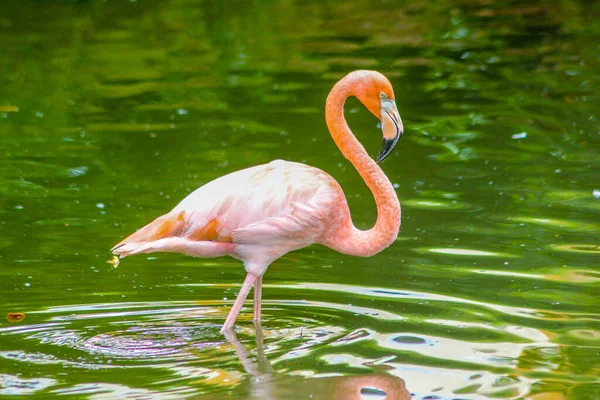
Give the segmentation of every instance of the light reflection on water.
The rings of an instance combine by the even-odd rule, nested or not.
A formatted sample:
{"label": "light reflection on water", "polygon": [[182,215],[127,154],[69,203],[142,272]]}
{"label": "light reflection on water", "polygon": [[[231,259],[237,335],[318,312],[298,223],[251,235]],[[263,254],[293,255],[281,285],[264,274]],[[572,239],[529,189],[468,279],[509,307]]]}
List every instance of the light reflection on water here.
{"label": "light reflection on water", "polygon": [[[33,340],[39,344],[37,352],[1,351],[0,357],[29,364],[55,364],[70,368],[106,371],[123,368],[148,368],[164,370],[161,384],[186,382],[200,390],[213,385],[242,389],[249,381],[236,370],[216,369],[211,365],[230,365],[240,353],[239,341],[234,347],[219,334],[220,325],[211,321],[212,314],[219,312],[197,302],[178,302],[176,309],[171,303],[119,304],[100,304],[51,308],[38,312],[52,321],[44,324],[14,326],[0,329],[0,335],[11,338],[13,344]],[[428,392],[431,380],[436,382],[439,394],[450,393],[468,384],[477,385],[484,393],[494,388],[492,376],[476,372],[483,365],[509,370],[514,368],[514,361],[526,346],[540,346],[546,337],[540,333],[512,332],[530,340],[537,334],[538,343],[531,341],[522,344],[497,342],[476,344],[443,338],[409,333],[379,333],[367,328],[350,333],[346,326],[322,325],[324,314],[342,323],[358,313],[365,313],[365,309],[339,304],[312,304],[308,302],[266,302],[264,307],[267,316],[273,307],[296,309],[291,320],[266,318],[265,324],[274,325],[264,331],[265,348],[261,350],[279,374],[287,375],[287,363],[314,358],[329,365],[360,370],[369,365],[401,377],[406,373],[411,379],[413,392]],[[51,389],[48,393],[71,394],[100,394],[153,396],[152,392],[113,384],[80,384],[72,387],[52,389],[57,383],[46,380],[37,384],[38,389]],[[462,360],[465,368],[455,369],[453,375],[444,369],[422,369],[414,365],[393,363],[407,352],[433,359],[453,361]],[[356,357],[351,349],[362,341],[375,343],[381,355],[377,358]],[[271,386],[262,381],[260,393],[266,389],[299,394],[306,390],[294,392],[288,378],[283,377],[283,387],[276,389],[279,382],[276,378]],[[298,375],[315,379],[329,379],[317,370],[302,370],[294,371],[291,376]],[[238,332],[248,341],[256,332],[245,323],[238,327]],[[55,357],[61,346],[75,351],[75,359]],[[397,320],[388,313],[371,309],[366,315],[376,313],[378,318]],[[195,393],[193,388],[180,388],[170,395],[181,396]],[[524,393],[524,382],[516,380],[513,385],[519,393]],[[432,321],[426,323],[454,325],[451,321]],[[340,384],[321,383],[317,384],[339,389]],[[306,288],[324,289],[318,285],[302,285]],[[318,393],[326,399],[327,390],[322,388]],[[479,324],[478,329],[490,329],[487,325]],[[478,369],[469,369],[467,365],[478,365]]]}
{"label": "light reflection on water", "polygon": [[[319,379],[317,394],[326,398],[328,388],[339,388],[339,382],[333,385],[322,371],[324,367],[314,368],[314,363],[329,365],[332,371],[355,371],[358,380],[366,368],[374,368],[408,382],[408,390],[419,398],[434,393],[442,398],[451,398],[453,393],[470,393],[475,400],[508,389],[516,398],[525,394],[536,379],[513,376],[519,368],[519,358],[532,348],[544,355],[543,349],[559,349],[546,331],[516,325],[423,317],[418,319],[385,310],[395,301],[445,303],[461,303],[475,312],[481,307],[510,316],[544,319],[543,311],[503,306],[432,294],[333,284],[304,283],[292,285],[264,285],[268,288],[294,291],[308,298],[313,291],[332,291],[343,293],[338,303],[303,300],[291,301],[264,299],[264,347],[259,351],[272,369],[268,379],[250,380],[238,370],[236,360],[242,353],[248,358],[248,352],[239,350],[257,333],[250,326],[251,311],[243,312],[236,330],[243,342],[225,338],[219,333],[220,323],[228,310],[211,301],[145,302],[141,303],[102,303],[52,307],[27,313],[30,319],[43,319],[43,323],[14,325],[0,329],[0,335],[10,340],[12,348],[20,348],[19,343],[33,342],[35,350],[1,350],[0,358],[33,365],[56,365],[65,368],[93,370],[102,375],[124,368],[160,370],[162,394],[126,386],[102,383],[65,386],[49,379],[27,384],[9,377],[3,380],[6,392],[25,393],[43,390],[49,393],[155,397],[165,398],[211,392],[211,387],[229,387],[240,393],[250,389],[250,398],[264,391],[299,395],[308,389],[304,384],[290,384],[293,375]],[[469,335],[467,340],[458,340],[446,335],[446,330],[478,333]],[[344,299],[371,299],[370,308],[344,303]],[[420,359],[430,366],[399,362],[407,357]],[[371,350],[368,357],[356,351],[367,343]],[[378,330],[369,327],[368,319],[379,319]],[[590,338],[595,335],[592,331],[572,334]],[[166,388],[174,384],[178,387],[172,392]],[[241,360],[248,373],[248,365]]]}

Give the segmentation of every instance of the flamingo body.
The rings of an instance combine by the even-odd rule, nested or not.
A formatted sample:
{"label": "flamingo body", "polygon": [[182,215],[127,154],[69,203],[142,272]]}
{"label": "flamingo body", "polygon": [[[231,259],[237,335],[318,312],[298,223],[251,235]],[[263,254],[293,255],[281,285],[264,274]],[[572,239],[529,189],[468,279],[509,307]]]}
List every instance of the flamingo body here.
{"label": "flamingo body", "polygon": [[327,99],[326,108],[326,121],[332,137],[346,158],[354,165],[374,196],[378,212],[377,221],[372,229],[363,231],[354,227],[342,188],[331,176],[317,168],[299,163],[279,160],[231,173],[206,184],[187,196],[170,212],[160,217],[123,240],[112,249],[113,253],[122,257],[143,253],[162,252],[179,252],[198,257],[215,257],[228,255],[243,261],[247,272],[246,278],[222,329],[224,331],[231,328],[251,288],[254,287],[254,321],[260,321],[262,277],[269,265],[276,259],[289,252],[317,242],[343,253],[358,256],[371,256],[388,247],[397,237],[400,225],[400,204],[390,181],[353,135],[343,117],[343,106],[347,97],[355,96],[382,122],[383,145],[377,161],[383,160],[391,151],[402,134],[403,128],[395,103],[390,82],[382,75],[373,71],[356,71],[349,74],[335,85]]}
{"label": "flamingo body", "polygon": [[349,210],[341,188],[331,176],[316,168],[299,163],[276,160],[268,164],[256,166],[228,174],[208,183],[194,191],[183,200],[169,213],[160,217],[115,246],[115,251],[122,257],[142,253],[161,252],[179,252],[198,257],[210,257],[229,255],[244,261],[247,272],[259,276],[263,274],[270,263],[290,251],[305,247],[333,233],[339,225],[331,222],[337,221],[341,223],[349,219]]}

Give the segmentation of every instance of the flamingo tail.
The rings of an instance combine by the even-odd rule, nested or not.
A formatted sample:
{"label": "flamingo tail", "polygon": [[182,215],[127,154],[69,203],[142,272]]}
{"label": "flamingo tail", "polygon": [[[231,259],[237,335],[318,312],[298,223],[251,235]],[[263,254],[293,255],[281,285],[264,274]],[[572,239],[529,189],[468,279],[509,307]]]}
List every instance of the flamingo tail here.
{"label": "flamingo tail", "polygon": [[111,249],[112,253],[121,257],[137,254],[147,251],[151,247],[153,243],[161,239],[169,238],[181,235],[186,230],[185,213],[186,212],[182,211],[178,213],[172,213],[166,214],[158,218],[121,241]]}

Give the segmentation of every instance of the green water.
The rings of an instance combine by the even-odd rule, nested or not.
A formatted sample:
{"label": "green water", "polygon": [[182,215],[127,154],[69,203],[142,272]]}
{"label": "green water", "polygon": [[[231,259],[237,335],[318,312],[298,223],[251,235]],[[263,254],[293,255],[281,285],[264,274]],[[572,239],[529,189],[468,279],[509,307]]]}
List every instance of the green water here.
{"label": "green water", "polygon": [[[600,399],[600,42],[599,3],[590,1],[548,1],[348,2],[294,1],[271,2],[215,1],[54,1],[4,0],[0,12],[0,314],[0,394],[94,398],[253,398],[292,399],[348,398],[345,389],[363,390],[364,398],[382,398],[379,389],[395,395],[406,389],[413,399]],[[116,269],[108,263],[112,244],[170,208],[195,188],[226,173],[279,158],[312,164],[332,174],[346,191],[355,223],[365,229],[375,222],[375,205],[368,190],[334,145],[324,123],[324,100],[335,81],[353,69],[378,69],[392,80],[406,131],[395,152],[381,165],[397,189],[403,207],[402,230],[394,246],[369,259],[351,258],[317,245],[289,254],[272,265],[264,278],[263,330],[254,330],[250,306],[244,309],[232,338],[218,333],[246,272],[238,261],[227,258],[202,260],[174,254],[143,255],[125,259]],[[350,125],[374,157],[382,141],[374,118],[355,100],[345,106]],[[10,323],[3,316],[10,312],[23,312],[25,320]]]}

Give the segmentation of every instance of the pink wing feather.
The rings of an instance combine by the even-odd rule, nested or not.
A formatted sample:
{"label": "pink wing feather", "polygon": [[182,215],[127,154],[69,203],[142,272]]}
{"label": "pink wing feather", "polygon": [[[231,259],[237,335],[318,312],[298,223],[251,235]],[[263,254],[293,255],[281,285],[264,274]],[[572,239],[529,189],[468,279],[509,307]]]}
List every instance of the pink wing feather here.
{"label": "pink wing feather", "polygon": [[313,242],[321,235],[325,227],[326,210],[312,202],[305,204],[295,202],[291,202],[291,211],[285,215],[274,217],[270,217],[262,221],[251,224],[233,231],[232,236],[234,242],[244,244],[269,244],[269,242],[294,241],[302,242],[306,241]]}

